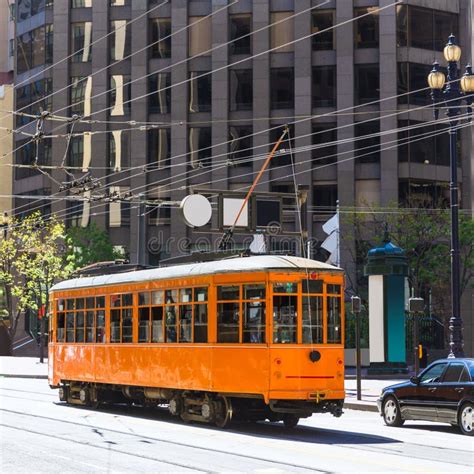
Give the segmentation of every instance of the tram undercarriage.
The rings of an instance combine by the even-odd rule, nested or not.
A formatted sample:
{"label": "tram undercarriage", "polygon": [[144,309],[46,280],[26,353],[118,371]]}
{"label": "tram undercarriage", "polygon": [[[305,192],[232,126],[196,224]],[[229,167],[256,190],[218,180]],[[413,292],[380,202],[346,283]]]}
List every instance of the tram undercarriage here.
{"label": "tram undercarriage", "polygon": [[293,400],[271,400],[269,404],[265,403],[262,396],[251,394],[226,394],[210,392],[178,390],[163,388],[126,386],[68,381],[59,386],[59,399],[70,404],[98,408],[102,404],[125,403],[149,407],[167,406],[170,413],[174,416],[178,416],[184,421],[189,422],[194,421],[213,424],[221,428],[227,427],[231,421],[252,422],[269,420],[271,422],[283,422],[286,427],[291,428],[296,426],[301,418],[308,418],[314,413],[330,413],[337,418],[342,415],[343,400],[325,400],[315,401]]}

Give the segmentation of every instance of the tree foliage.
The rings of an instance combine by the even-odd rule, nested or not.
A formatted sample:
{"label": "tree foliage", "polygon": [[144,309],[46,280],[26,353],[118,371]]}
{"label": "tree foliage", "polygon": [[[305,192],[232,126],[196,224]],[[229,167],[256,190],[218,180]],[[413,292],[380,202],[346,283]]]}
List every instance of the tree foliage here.
{"label": "tree foliage", "polygon": [[72,258],[75,269],[94,263],[104,261],[110,261],[124,257],[121,253],[115,250],[106,231],[100,228],[94,223],[86,227],[71,227],[67,232],[67,242],[69,253]]}
{"label": "tree foliage", "polygon": [[[431,289],[433,307],[438,316],[447,317],[450,312],[450,237],[451,233],[449,209],[436,209],[425,207],[423,201],[410,202],[410,208],[387,207],[389,208],[368,207],[367,212],[347,215],[346,222],[353,230],[356,250],[353,256],[355,262],[365,262],[368,249],[380,246],[386,227],[393,243],[406,251],[409,268],[409,283],[415,296],[428,297],[428,293]],[[468,286],[472,286],[474,279],[474,222],[470,216],[461,212],[459,226],[461,273],[460,271],[461,293],[465,291]]]}
{"label": "tree foliage", "polygon": [[39,213],[35,213],[22,219],[12,219],[5,237],[0,242],[0,279],[3,283],[5,296],[6,312],[2,322],[8,329],[10,340],[14,337],[21,314],[28,310],[33,310],[37,311],[41,308],[45,311],[49,304],[49,291],[54,283],[68,277],[72,270],[71,262],[66,256],[65,233],[64,225],[57,221],[54,217],[46,219]]}

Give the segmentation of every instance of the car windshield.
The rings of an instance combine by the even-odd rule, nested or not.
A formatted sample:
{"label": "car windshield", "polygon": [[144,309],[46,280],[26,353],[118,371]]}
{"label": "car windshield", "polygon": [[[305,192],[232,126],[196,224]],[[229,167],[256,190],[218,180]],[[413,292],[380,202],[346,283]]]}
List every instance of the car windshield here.
{"label": "car windshield", "polygon": [[471,378],[473,381],[474,379],[474,361],[467,361]]}

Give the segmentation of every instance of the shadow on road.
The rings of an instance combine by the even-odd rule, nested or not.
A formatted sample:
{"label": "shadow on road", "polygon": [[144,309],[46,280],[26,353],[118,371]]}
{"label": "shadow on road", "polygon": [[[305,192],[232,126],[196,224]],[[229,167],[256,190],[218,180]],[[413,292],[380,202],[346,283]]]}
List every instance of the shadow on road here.
{"label": "shadow on road", "polygon": [[[231,433],[271,439],[289,440],[299,442],[336,445],[347,444],[353,445],[399,443],[404,441],[392,438],[364,433],[323,428],[312,427],[301,425],[291,429],[285,428],[282,423],[259,422],[255,423],[243,422],[234,422],[225,431]],[[182,425],[191,425],[196,428],[214,431],[222,431],[217,427],[196,422],[187,423],[172,415],[164,408],[145,408],[136,406],[118,405],[105,405],[96,411],[115,415],[126,416]],[[82,410],[92,410],[85,407],[67,405],[56,401],[55,405]]]}

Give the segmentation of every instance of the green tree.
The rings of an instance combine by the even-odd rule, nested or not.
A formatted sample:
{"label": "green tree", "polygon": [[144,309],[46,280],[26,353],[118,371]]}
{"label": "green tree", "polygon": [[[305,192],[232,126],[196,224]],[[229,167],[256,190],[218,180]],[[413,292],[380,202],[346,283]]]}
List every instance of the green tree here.
{"label": "green tree", "polygon": [[[46,219],[37,212],[22,219],[12,219],[6,237],[0,242],[0,279],[3,283],[4,287],[7,314],[2,322],[7,329],[10,342],[10,346],[16,332],[20,318],[28,309],[43,315],[41,319],[41,334],[43,339],[46,331],[49,303],[49,291],[53,284],[68,277],[73,269],[70,262],[66,260],[65,229],[63,224],[57,221],[54,217]],[[43,358],[44,340],[40,344],[40,357]]]}
{"label": "green tree", "polygon": [[69,253],[74,263],[75,268],[81,268],[90,264],[103,261],[110,261],[124,257],[121,253],[115,250],[106,231],[100,228],[94,223],[86,227],[72,227],[67,230],[67,242]]}
{"label": "green tree", "polygon": [[[428,207],[422,198],[409,202],[411,208],[388,207],[384,208],[372,206],[362,213],[346,213],[346,222],[354,232],[350,237],[356,240],[354,259],[359,265],[359,277],[362,264],[365,260],[369,249],[380,245],[387,225],[391,242],[405,250],[409,267],[409,283],[415,295],[427,298],[429,289],[431,290],[433,311],[446,321],[450,314],[450,210],[446,209]],[[460,277],[462,294],[474,281],[474,222],[470,215],[460,212],[460,227],[461,268]]]}

